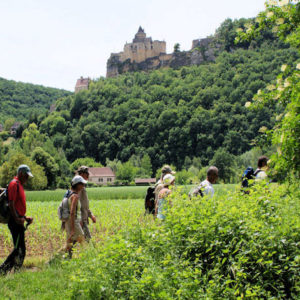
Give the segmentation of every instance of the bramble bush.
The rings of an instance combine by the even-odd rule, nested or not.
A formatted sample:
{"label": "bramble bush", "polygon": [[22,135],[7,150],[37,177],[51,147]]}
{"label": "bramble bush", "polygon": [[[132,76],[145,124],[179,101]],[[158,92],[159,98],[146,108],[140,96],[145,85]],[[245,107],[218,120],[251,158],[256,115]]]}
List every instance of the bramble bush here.
{"label": "bramble bush", "polygon": [[83,254],[81,258],[71,261],[70,266],[72,273],[70,283],[72,298],[84,299],[219,299],[267,298],[269,299],[296,298],[300,291],[300,271],[299,266],[300,260],[299,199],[300,195],[299,182],[288,186],[267,186],[263,184],[256,184],[249,195],[243,194],[239,190],[213,198],[195,198],[191,200],[185,195],[175,192],[171,195],[173,206],[169,208],[165,222],[154,221],[151,217],[145,222],[110,237],[101,245]]}

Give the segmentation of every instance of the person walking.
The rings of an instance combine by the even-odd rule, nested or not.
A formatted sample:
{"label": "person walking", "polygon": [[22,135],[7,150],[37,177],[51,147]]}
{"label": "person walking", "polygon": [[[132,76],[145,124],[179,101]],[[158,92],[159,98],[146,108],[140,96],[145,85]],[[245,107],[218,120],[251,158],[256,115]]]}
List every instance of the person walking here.
{"label": "person walking", "polygon": [[218,178],[218,168],[214,166],[210,166],[207,171],[207,175],[206,180],[202,181],[198,186],[189,193],[190,198],[194,196],[196,196],[200,195],[203,197],[204,195],[208,195],[213,198],[214,192],[213,184],[215,184]]}
{"label": "person walking", "polygon": [[255,179],[256,180],[263,180],[267,178],[268,176],[266,172],[268,166],[267,165],[268,161],[268,157],[264,156],[260,156],[257,163],[257,168],[254,173]]}
{"label": "person walking", "polygon": [[155,203],[157,203],[158,199],[158,195],[162,188],[163,189],[164,187],[163,180],[164,176],[168,174],[173,175],[177,174],[176,173],[176,172],[172,170],[172,168],[168,165],[164,165],[162,168],[161,175],[160,179],[157,181],[154,187],[155,188],[154,192],[155,196]]}
{"label": "person walking", "polygon": [[24,222],[27,222],[27,224],[31,224],[34,218],[26,216],[26,198],[23,185],[28,181],[29,177],[33,177],[30,168],[26,165],[19,165],[17,172],[17,176],[9,183],[8,188],[8,196],[10,213],[10,217],[8,223],[8,227],[11,233],[13,240],[14,248],[2,265],[0,267],[0,274],[5,275],[13,269],[15,271],[19,270],[22,266],[26,255],[25,232]]}
{"label": "person walking", "polygon": [[85,241],[84,234],[83,230],[80,223],[81,221],[80,211],[81,211],[80,207],[79,194],[83,190],[85,185],[88,182],[82,178],[80,175],[76,175],[72,180],[71,185],[71,194],[68,199],[68,203],[70,211],[70,216],[65,222],[65,228],[67,235],[67,241],[66,250],[69,254],[70,259],[72,256],[72,251],[73,247],[77,242],[81,244]]}
{"label": "person walking", "polygon": [[163,220],[166,218],[165,213],[167,209],[167,204],[168,202],[170,206],[171,204],[171,202],[167,200],[167,197],[170,195],[171,191],[170,186],[174,185],[175,183],[175,178],[172,174],[168,174],[163,177],[163,181],[162,183],[163,187],[158,194],[158,199],[157,199],[155,212],[158,219]]}
{"label": "person walking", "polygon": [[[91,219],[93,223],[96,223],[96,217],[94,216],[89,208],[89,201],[86,189],[85,187],[80,191],[79,196],[81,207],[81,223],[84,234],[85,239],[88,243],[91,238],[91,234],[88,226],[89,222],[89,218]],[[84,166],[81,166],[77,171],[78,175],[80,175],[84,180],[88,180],[89,176],[89,171],[88,167]]]}

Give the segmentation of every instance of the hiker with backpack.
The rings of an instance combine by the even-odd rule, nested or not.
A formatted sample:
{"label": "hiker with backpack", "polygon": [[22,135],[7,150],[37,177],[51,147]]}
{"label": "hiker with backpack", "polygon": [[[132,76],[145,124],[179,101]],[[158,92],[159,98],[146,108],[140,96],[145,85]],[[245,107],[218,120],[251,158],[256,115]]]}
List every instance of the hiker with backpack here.
{"label": "hiker with backpack", "polygon": [[0,267],[0,275],[5,275],[13,269],[18,271],[22,266],[26,255],[25,232],[26,228],[24,227],[24,223],[27,222],[27,226],[33,222],[33,218],[26,216],[26,198],[23,185],[28,181],[29,177],[33,177],[30,168],[26,165],[20,165],[17,170],[17,174],[14,178],[9,184],[7,188],[8,207],[9,207],[8,214],[9,212],[8,221],[8,227],[11,233],[13,240],[14,248],[2,265]]}
{"label": "hiker with backpack", "polygon": [[[81,207],[81,223],[84,234],[85,239],[88,243],[91,238],[91,234],[90,231],[88,227],[89,222],[89,218],[91,219],[93,223],[96,223],[96,217],[94,216],[89,208],[89,200],[87,194],[86,188],[85,187],[80,191],[79,196]],[[82,177],[84,180],[88,180],[89,176],[89,171],[88,167],[84,166],[81,166],[77,171],[78,175]]]}
{"label": "hiker with backpack", "polygon": [[254,172],[254,169],[250,166],[245,170],[242,176],[242,190],[245,194],[249,194],[249,190],[247,188],[251,186],[251,180],[254,181],[258,181],[263,180],[267,178],[267,172],[266,174],[268,158],[265,156],[258,157],[257,168]]}
{"label": "hiker with backpack", "polygon": [[67,235],[67,239],[66,250],[69,254],[70,258],[72,257],[72,253],[73,245],[77,243],[77,242],[81,244],[85,241],[83,230],[80,223],[81,221],[81,213],[80,205],[79,194],[85,186],[85,184],[88,182],[82,178],[84,177],[77,175],[72,179],[71,186],[71,192],[68,197],[63,199],[64,202],[67,198],[67,203],[69,210],[69,216],[64,217],[65,228]]}
{"label": "hiker with backpack", "polygon": [[217,181],[218,177],[218,168],[214,166],[210,166],[207,171],[207,175],[206,180],[202,181],[199,185],[191,191],[190,190],[189,197],[191,198],[194,196],[199,196],[199,194],[202,198],[205,195],[210,195],[208,196],[213,197],[214,193],[213,183],[214,185]]}

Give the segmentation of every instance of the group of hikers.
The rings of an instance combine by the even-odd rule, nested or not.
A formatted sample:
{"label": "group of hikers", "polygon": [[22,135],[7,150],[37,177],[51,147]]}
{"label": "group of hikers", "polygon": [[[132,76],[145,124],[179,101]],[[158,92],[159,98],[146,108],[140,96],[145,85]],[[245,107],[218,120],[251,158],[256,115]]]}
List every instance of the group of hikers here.
{"label": "group of hikers", "polygon": [[[12,251],[0,267],[0,275],[5,275],[13,269],[17,270],[21,268],[26,254],[25,233],[27,226],[33,222],[33,218],[26,216],[26,198],[24,190],[24,185],[32,175],[30,168],[26,165],[20,165],[17,170],[17,174],[9,184],[6,191],[8,200],[9,212],[8,227],[12,236],[14,247]],[[62,227],[66,232],[66,244],[61,250],[72,257],[72,251],[74,244],[78,243],[89,242],[91,238],[91,234],[88,226],[90,218],[94,224],[97,220],[89,208],[89,201],[86,189],[86,185],[89,177],[89,168],[85,166],[80,166],[71,182],[71,188],[66,193],[60,207],[61,209],[65,200],[68,213],[64,219],[61,215]],[[145,207],[147,212],[153,214],[155,218],[162,220],[166,219],[166,212],[168,205],[172,205],[168,197],[172,192],[172,188],[175,184],[175,173],[169,165],[165,165],[162,169],[161,176],[155,186],[148,189],[145,201]],[[217,183],[218,175],[218,167],[212,166],[207,169],[207,178],[189,193],[190,198],[197,196],[208,196],[213,197],[214,193],[213,184]],[[256,171],[250,171],[243,177],[250,179],[264,179],[268,176],[265,171],[268,159],[265,155],[258,159],[258,167]]]}

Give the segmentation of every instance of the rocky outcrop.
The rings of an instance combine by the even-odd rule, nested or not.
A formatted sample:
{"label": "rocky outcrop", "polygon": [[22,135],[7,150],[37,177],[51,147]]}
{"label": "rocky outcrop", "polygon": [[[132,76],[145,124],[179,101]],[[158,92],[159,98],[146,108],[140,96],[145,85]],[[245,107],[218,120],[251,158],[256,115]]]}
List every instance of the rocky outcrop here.
{"label": "rocky outcrop", "polygon": [[162,53],[158,56],[148,58],[141,62],[132,62],[129,58],[125,61],[121,61],[119,54],[112,54],[107,63],[107,77],[114,77],[118,75],[126,72],[143,71],[147,71],[154,70],[165,67],[178,68],[185,66],[198,65],[202,64],[202,63],[215,61],[219,48],[214,39],[215,38],[206,38],[202,39],[194,40],[192,44],[192,49],[189,51],[180,51],[169,54]]}

